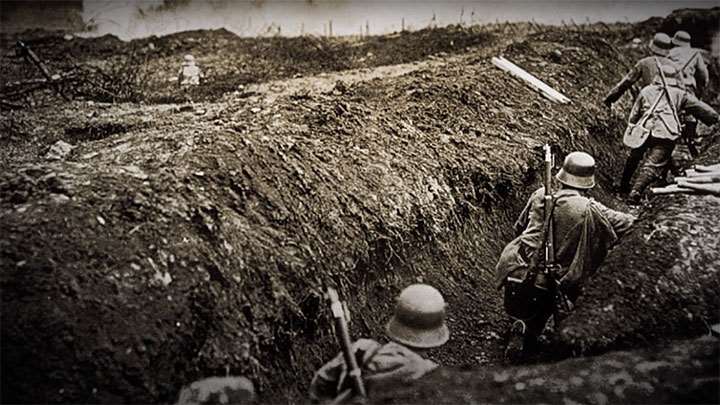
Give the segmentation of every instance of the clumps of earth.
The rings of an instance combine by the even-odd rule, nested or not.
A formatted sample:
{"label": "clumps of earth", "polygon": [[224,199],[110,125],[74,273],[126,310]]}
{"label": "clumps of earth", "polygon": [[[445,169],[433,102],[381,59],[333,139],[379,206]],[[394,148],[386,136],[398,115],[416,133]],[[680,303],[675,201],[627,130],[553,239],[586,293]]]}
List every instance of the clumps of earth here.
{"label": "clumps of earth", "polygon": [[[255,384],[260,402],[302,402],[314,370],[338,352],[322,287],[336,285],[352,313],[351,335],[381,339],[397,293],[411,282],[426,282],[440,289],[448,303],[450,342],[427,355],[444,366],[425,383],[394,387],[376,397],[379,402],[561,402],[717,402],[717,340],[700,339],[719,318],[717,196],[669,196],[655,198],[641,208],[638,226],[610,255],[566,322],[546,330],[542,354],[534,363],[509,369],[502,363],[503,335],[508,325],[499,291],[493,288],[493,267],[530,192],[541,184],[542,144],[551,143],[559,161],[569,152],[582,149],[597,157],[600,174],[593,197],[616,209],[631,210],[611,189],[622,168],[626,151],[621,141],[629,99],[610,112],[600,102],[606,91],[644,51],[632,39],[644,42],[671,17],[641,23],[560,27],[519,24],[489,27],[453,27],[359,39],[282,38],[244,39],[223,31],[196,31],[124,42],[112,37],[66,40],[59,34],[44,32],[2,38],[2,111],[0,138],[0,286],[2,290],[2,399],[6,402],[174,402],[182,385],[209,376],[244,375]],[[53,72],[60,72],[67,102],[49,85],[19,94],[37,74],[11,51],[17,38],[26,40]],[[555,105],[490,64],[491,56],[503,55],[572,99],[569,105]],[[204,83],[186,92],[171,81],[186,53],[192,53],[205,72]],[[720,156],[711,131],[700,161],[717,162]],[[712,103],[717,89],[704,96]]]}

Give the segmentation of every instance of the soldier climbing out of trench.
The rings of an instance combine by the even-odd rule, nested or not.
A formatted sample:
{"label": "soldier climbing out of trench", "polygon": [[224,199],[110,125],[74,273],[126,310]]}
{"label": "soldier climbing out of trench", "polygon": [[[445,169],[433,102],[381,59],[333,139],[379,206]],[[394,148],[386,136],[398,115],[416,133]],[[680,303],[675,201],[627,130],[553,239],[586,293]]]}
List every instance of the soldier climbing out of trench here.
{"label": "soldier climbing out of trench", "polygon": [[[683,78],[685,90],[697,97],[700,98],[708,82],[708,70],[702,54],[700,50],[691,47],[691,36],[685,31],[677,31],[673,37],[672,42],[675,47],[669,52],[669,58],[677,64],[680,68],[680,72]],[[685,140],[689,148],[692,156],[696,153],[693,143],[699,141],[697,138],[697,120],[693,117],[689,115],[681,115],[683,131],[681,138]]]}
{"label": "soldier climbing out of trench", "polygon": [[521,362],[538,351],[538,339],[550,317],[554,315],[556,324],[561,316],[571,309],[587,280],[598,268],[613,245],[630,230],[635,220],[634,216],[613,210],[586,196],[586,192],[595,186],[595,159],[585,152],[572,152],[567,156],[561,169],[555,177],[560,186],[553,185],[551,179],[552,157],[547,146],[546,155],[545,186],[535,191],[531,196],[515,225],[516,238],[505,247],[496,266],[496,287],[504,289],[505,310],[513,321],[508,337],[506,359],[511,362]]}
{"label": "soldier climbing out of trench", "polygon": [[[673,47],[671,38],[667,35],[663,33],[656,33],[649,45],[652,55],[640,59],[615,87],[612,88],[603,101],[604,104],[609,108],[629,89],[636,83],[641,89],[652,83],[657,73],[656,59],[661,66],[669,66],[676,69],[679,69],[675,62],[668,58],[670,51]],[[616,186],[621,193],[630,193],[632,177],[642,160],[643,155],[642,151],[636,149],[632,149],[627,157],[620,182]]]}
{"label": "soldier climbing out of trench", "polygon": [[422,357],[419,353],[427,349],[442,346],[449,338],[449,330],[445,322],[446,304],[440,292],[433,287],[425,284],[413,284],[404,289],[396,300],[395,313],[386,326],[386,335],[392,342],[382,344],[372,339],[360,339],[351,344],[351,351],[359,369],[353,371],[354,363],[348,367],[342,352],[315,372],[309,391],[311,400],[315,403],[333,402],[338,403],[353,396],[353,384],[359,383],[363,396],[366,385],[369,391],[394,382],[416,380],[437,368],[438,364]]}
{"label": "soldier climbing out of trench", "polygon": [[682,123],[681,116],[688,114],[696,118],[709,126],[714,125],[719,119],[718,113],[705,103],[696,98],[693,94],[685,90],[682,76],[677,70],[669,66],[661,66],[659,74],[652,84],[642,89],[632,108],[628,121],[628,129],[625,136],[625,143],[629,144],[628,139],[638,146],[634,148],[646,157],[632,187],[630,194],[630,200],[635,203],[639,202],[645,189],[652,183],[665,178],[677,140],[682,136]]}

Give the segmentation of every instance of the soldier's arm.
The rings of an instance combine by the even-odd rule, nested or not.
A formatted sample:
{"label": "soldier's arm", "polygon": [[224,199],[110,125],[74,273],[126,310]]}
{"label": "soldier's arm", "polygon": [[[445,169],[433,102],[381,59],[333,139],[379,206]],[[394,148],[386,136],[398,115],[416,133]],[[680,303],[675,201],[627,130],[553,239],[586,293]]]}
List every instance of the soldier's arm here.
{"label": "soldier's arm", "polygon": [[520,235],[527,228],[529,221],[529,216],[532,209],[533,203],[536,197],[536,194],[541,190],[538,190],[532,194],[523,210],[516,221],[513,228],[516,237]]}
{"label": "soldier's arm", "polygon": [[720,115],[710,106],[691,94],[686,92],[683,97],[683,109],[696,118],[708,126],[712,126],[720,120]]}
{"label": "soldier's arm", "polygon": [[618,237],[622,237],[631,230],[634,223],[637,218],[633,215],[611,209],[596,201],[593,202],[595,206],[610,223]]}
{"label": "soldier's arm", "polygon": [[695,77],[698,95],[702,94],[703,91],[708,82],[709,76],[708,70],[704,60],[703,56],[700,52],[696,59],[697,59],[696,64]]}
{"label": "soldier's arm", "polygon": [[637,82],[641,75],[641,71],[637,63],[623,78],[607,95],[604,100],[605,105],[609,105],[617,101],[624,93],[626,91],[631,88],[633,84]]}

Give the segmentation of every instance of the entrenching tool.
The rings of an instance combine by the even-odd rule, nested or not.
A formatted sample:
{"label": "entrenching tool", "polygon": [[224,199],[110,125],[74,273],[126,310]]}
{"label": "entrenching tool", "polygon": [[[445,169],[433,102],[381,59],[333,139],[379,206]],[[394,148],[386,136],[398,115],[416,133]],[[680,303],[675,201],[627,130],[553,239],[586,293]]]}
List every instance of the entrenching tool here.
{"label": "entrenching tool", "polygon": [[623,143],[630,148],[635,149],[642,146],[650,135],[650,130],[644,127],[645,125],[654,112],[663,96],[662,92],[655,100],[650,108],[643,116],[637,124],[633,124],[629,123],[624,134]]}

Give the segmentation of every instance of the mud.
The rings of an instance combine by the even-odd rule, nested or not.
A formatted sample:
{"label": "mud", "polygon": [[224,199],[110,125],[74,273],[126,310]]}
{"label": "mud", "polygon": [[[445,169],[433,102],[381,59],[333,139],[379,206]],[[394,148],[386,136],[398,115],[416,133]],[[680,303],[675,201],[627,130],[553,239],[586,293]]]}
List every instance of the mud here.
{"label": "mud", "polygon": [[720,347],[716,338],[707,337],[691,341],[682,341],[641,350],[609,353],[601,356],[573,359],[551,364],[528,367],[493,367],[462,371],[442,369],[417,382],[403,386],[395,385],[387,391],[380,389],[373,392],[371,403],[380,404],[430,403],[439,404],[480,403],[509,403],[513,404],[550,403],[576,404],[641,403],[666,404],[689,403],[717,403],[719,396],[718,358]]}
{"label": "mud", "polygon": [[[686,335],[707,333],[711,325],[720,321],[720,286],[719,227],[716,215],[720,206],[720,199],[714,196],[677,195],[656,197],[645,210],[634,230],[608,257],[592,283],[604,288],[588,288],[578,304],[578,308],[562,325],[560,334],[563,341],[578,353],[602,351],[612,347],[632,347],[648,341],[663,340],[677,335],[679,329]],[[717,144],[699,158],[698,163],[720,161],[720,148]]]}
{"label": "mud", "polygon": [[[500,364],[503,331],[507,327],[498,292],[492,287],[492,269],[527,195],[537,186],[542,143],[551,142],[560,156],[579,148],[597,156],[602,174],[593,196],[612,207],[627,208],[607,191],[625,160],[619,134],[624,118],[600,107],[606,86],[621,76],[635,51],[619,52],[620,39],[648,29],[643,25],[590,30],[550,29],[524,33],[513,43],[486,41],[492,33],[471,30],[466,40],[480,46],[399,67],[396,74],[322,71],[317,78],[323,86],[306,88],[302,78],[255,85],[249,90],[205,89],[214,101],[179,104],[106,103],[96,99],[56,105],[50,92],[44,94],[49,105],[3,113],[4,135],[0,181],[0,259],[2,295],[2,393],[5,402],[170,402],[184,383],[210,375],[244,374],[254,381],[264,402],[300,402],[313,370],[337,352],[321,296],[324,283],[336,285],[350,302],[353,336],[380,338],[395,295],[409,282],[426,281],[440,288],[449,303],[451,343],[430,353],[430,357],[448,366],[473,367]],[[572,99],[571,105],[555,106],[489,64],[489,58],[500,53],[539,76]],[[58,139],[76,146],[64,161],[45,161],[41,156]],[[693,335],[698,330],[683,323],[671,336]],[[97,49],[113,49],[114,39],[97,39]],[[179,46],[168,59],[176,59],[189,50]],[[392,50],[396,39],[374,39]],[[189,38],[203,33],[185,33],[166,39]],[[212,48],[217,41],[187,43]],[[399,62],[426,57],[421,52]],[[308,66],[302,74],[318,73]]]}

